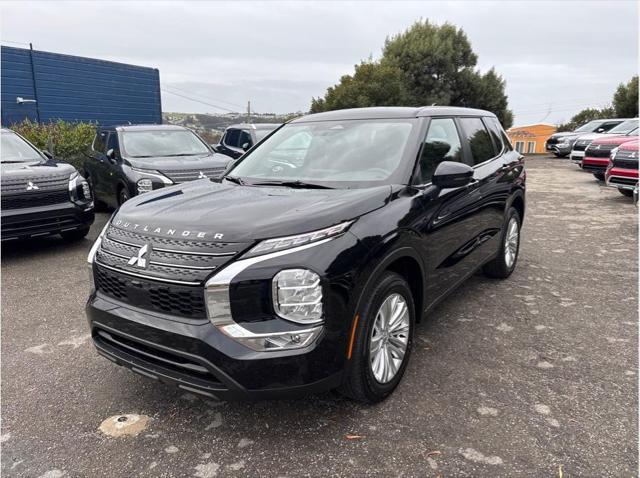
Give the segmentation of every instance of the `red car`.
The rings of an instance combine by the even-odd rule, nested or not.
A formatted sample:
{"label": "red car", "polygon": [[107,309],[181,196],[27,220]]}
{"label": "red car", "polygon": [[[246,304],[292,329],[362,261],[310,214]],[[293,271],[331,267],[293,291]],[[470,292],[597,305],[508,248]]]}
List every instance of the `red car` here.
{"label": "red car", "polygon": [[609,164],[609,160],[611,152],[622,144],[635,139],[638,137],[638,127],[632,131],[624,135],[606,136],[592,141],[586,149],[585,154],[581,166],[584,171],[593,173],[596,178],[601,181],[605,180],[605,173]]}
{"label": "red car", "polygon": [[640,141],[636,139],[622,144],[612,152],[608,168],[606,170],[606,175],[605,179],[607,186],[618,188],[621,194],[630,197],[634,197],[634,192],[638,187],[638,161],[640,146]]}

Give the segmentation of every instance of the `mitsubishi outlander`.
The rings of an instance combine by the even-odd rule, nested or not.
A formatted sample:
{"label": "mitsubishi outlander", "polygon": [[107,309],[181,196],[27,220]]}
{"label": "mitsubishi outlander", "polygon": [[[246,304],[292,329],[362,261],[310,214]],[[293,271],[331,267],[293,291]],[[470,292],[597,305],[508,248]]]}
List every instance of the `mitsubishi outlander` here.
{"label": "mitsubishi outlander", "polygon": [[224,399],[253,399],[290,396],[336,388],[353,399],[371,403],[385,399],[399,384],[410,358],[416,325],[441,300],[480,268],[489,277],[506,279],[516,267],[525,208],[525,173],[522,155],[513,150],[496,116],[487,111],[450,107],[389,107],[342,110],[309,115],[285,124],[243,156],[218,179],[204,179],[156,190],[130,200],[114,213],[88,255],[93,287],[86,307],[94,345],[103,356],[138,373],[194,393]]}

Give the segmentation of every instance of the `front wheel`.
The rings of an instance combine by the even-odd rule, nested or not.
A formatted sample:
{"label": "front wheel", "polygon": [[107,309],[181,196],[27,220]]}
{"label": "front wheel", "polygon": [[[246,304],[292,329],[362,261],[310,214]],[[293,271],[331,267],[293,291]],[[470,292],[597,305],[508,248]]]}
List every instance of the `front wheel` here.
{"label": "front wheel", "polygon": [[411,350],[415,318],[415,309],[411,291],[405,279],[397,273],[386,271],[375,285],[365,292],[362,308],[355,323],[350,350],[351,354],[347,367],[343,384],[340,391],[351,398],[368,403],[375,403],[383,400],[392,393],[399,383],[406,368]]}
{"label": "front wheel", "polygon": [[593,173],[593,174],[596,179],[600,181],[604,181],[605,179],[605,174],[603,173]]}
{"label": "front wheel", "polygon": [[498,254],[493,260],[483,266],[483,273],[489,277],[504,279],[510,276],[516,266],[519,250],[520,239],[521,219],[518,211],[514,208],[509,208],[507,214],[500,247]]}
{"label": "front wheel", "polygon": [[123,187],[119,190],[118,195],[118,205],[120,206],[130,199],[130,196],[128,191],[126,187]]}

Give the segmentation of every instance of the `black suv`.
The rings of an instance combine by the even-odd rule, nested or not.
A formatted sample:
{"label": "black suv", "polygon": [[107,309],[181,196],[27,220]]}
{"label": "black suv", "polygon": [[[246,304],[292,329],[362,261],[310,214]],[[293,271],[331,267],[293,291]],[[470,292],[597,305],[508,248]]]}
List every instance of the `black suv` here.
{"label": "black suv", "polygon": [[281,126],[282,124],[262,123],[256,124],[239,124],[228,126],[220,140],[219,144],[214,146],[214,150],[219,153],[232,157],[233,159],[237,159],[271,132]]}
{"label": "black suv", "polygon": [[3,128],[0,133],[1,137],[0,152],[1,180],[1,221],[2,241],[31,238],[53,234],[60,234],[63,238],[75,240],[85,237],[94,219],[93,201],[89,185],[71,164],[55,161],[50,153],[39,150],[24,138],[13,131]]}
{"label": "black suv", "polygon": [[84,166],[85,176],[90,183],[95,195],[96,205],[117,207],[133,196],[170,185],[198,179],[215,178],[222,174],[231,158],[214,152],[196,133],[184,127],[168,125],[131,125],[104,127],[99,128],[87,155]]}
{"label": "black suv", "polygon": [[525,202],[525,175],[523,157],[512,148],[497,118],[487,111],[447,107],[354,109],[309,115],[286,124],[246,154],[220,180],[194,182],[132,199],[112,217],[87,257],[93,272],[93,287],[86,309],[94,343],[100,354],[139,373],[203,395],[224,398],[260,398],[291,395],[335,388],[358,400],[375,403],[389,395],[401,379],[411,352],[415,323],[479,268],[490,277],[507,278],[516,266]]}

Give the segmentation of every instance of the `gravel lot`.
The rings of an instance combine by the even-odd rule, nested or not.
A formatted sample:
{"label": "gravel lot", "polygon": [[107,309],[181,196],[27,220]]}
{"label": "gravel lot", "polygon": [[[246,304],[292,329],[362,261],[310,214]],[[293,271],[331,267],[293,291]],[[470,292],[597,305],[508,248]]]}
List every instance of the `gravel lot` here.
{"label": "gravel lot", "polygon": [[[637,209],[629,200],[563,160],[533,159],[528,161],[528,206],[518,267],[510,279],[500,282],[475,276],[418,327],[414,353],[403,382],[391,399],[372,407],[353,403],[331,394],[294,401],[231,403],[207,401],[130,373],[97,355],[90,343],[84,310],[88,289],[85,255],[108,216],[100,213],[88,240],[69,245],[57,238],[2,246],[2,475],[26,477],[241,476],[410,476],[445,477],[490,476],[573,477],[638,476],[638,394]],[[135,437],[110,438],[98,430],[104,419],[119,414],[138,414],[150,417],[143,431]]]}

